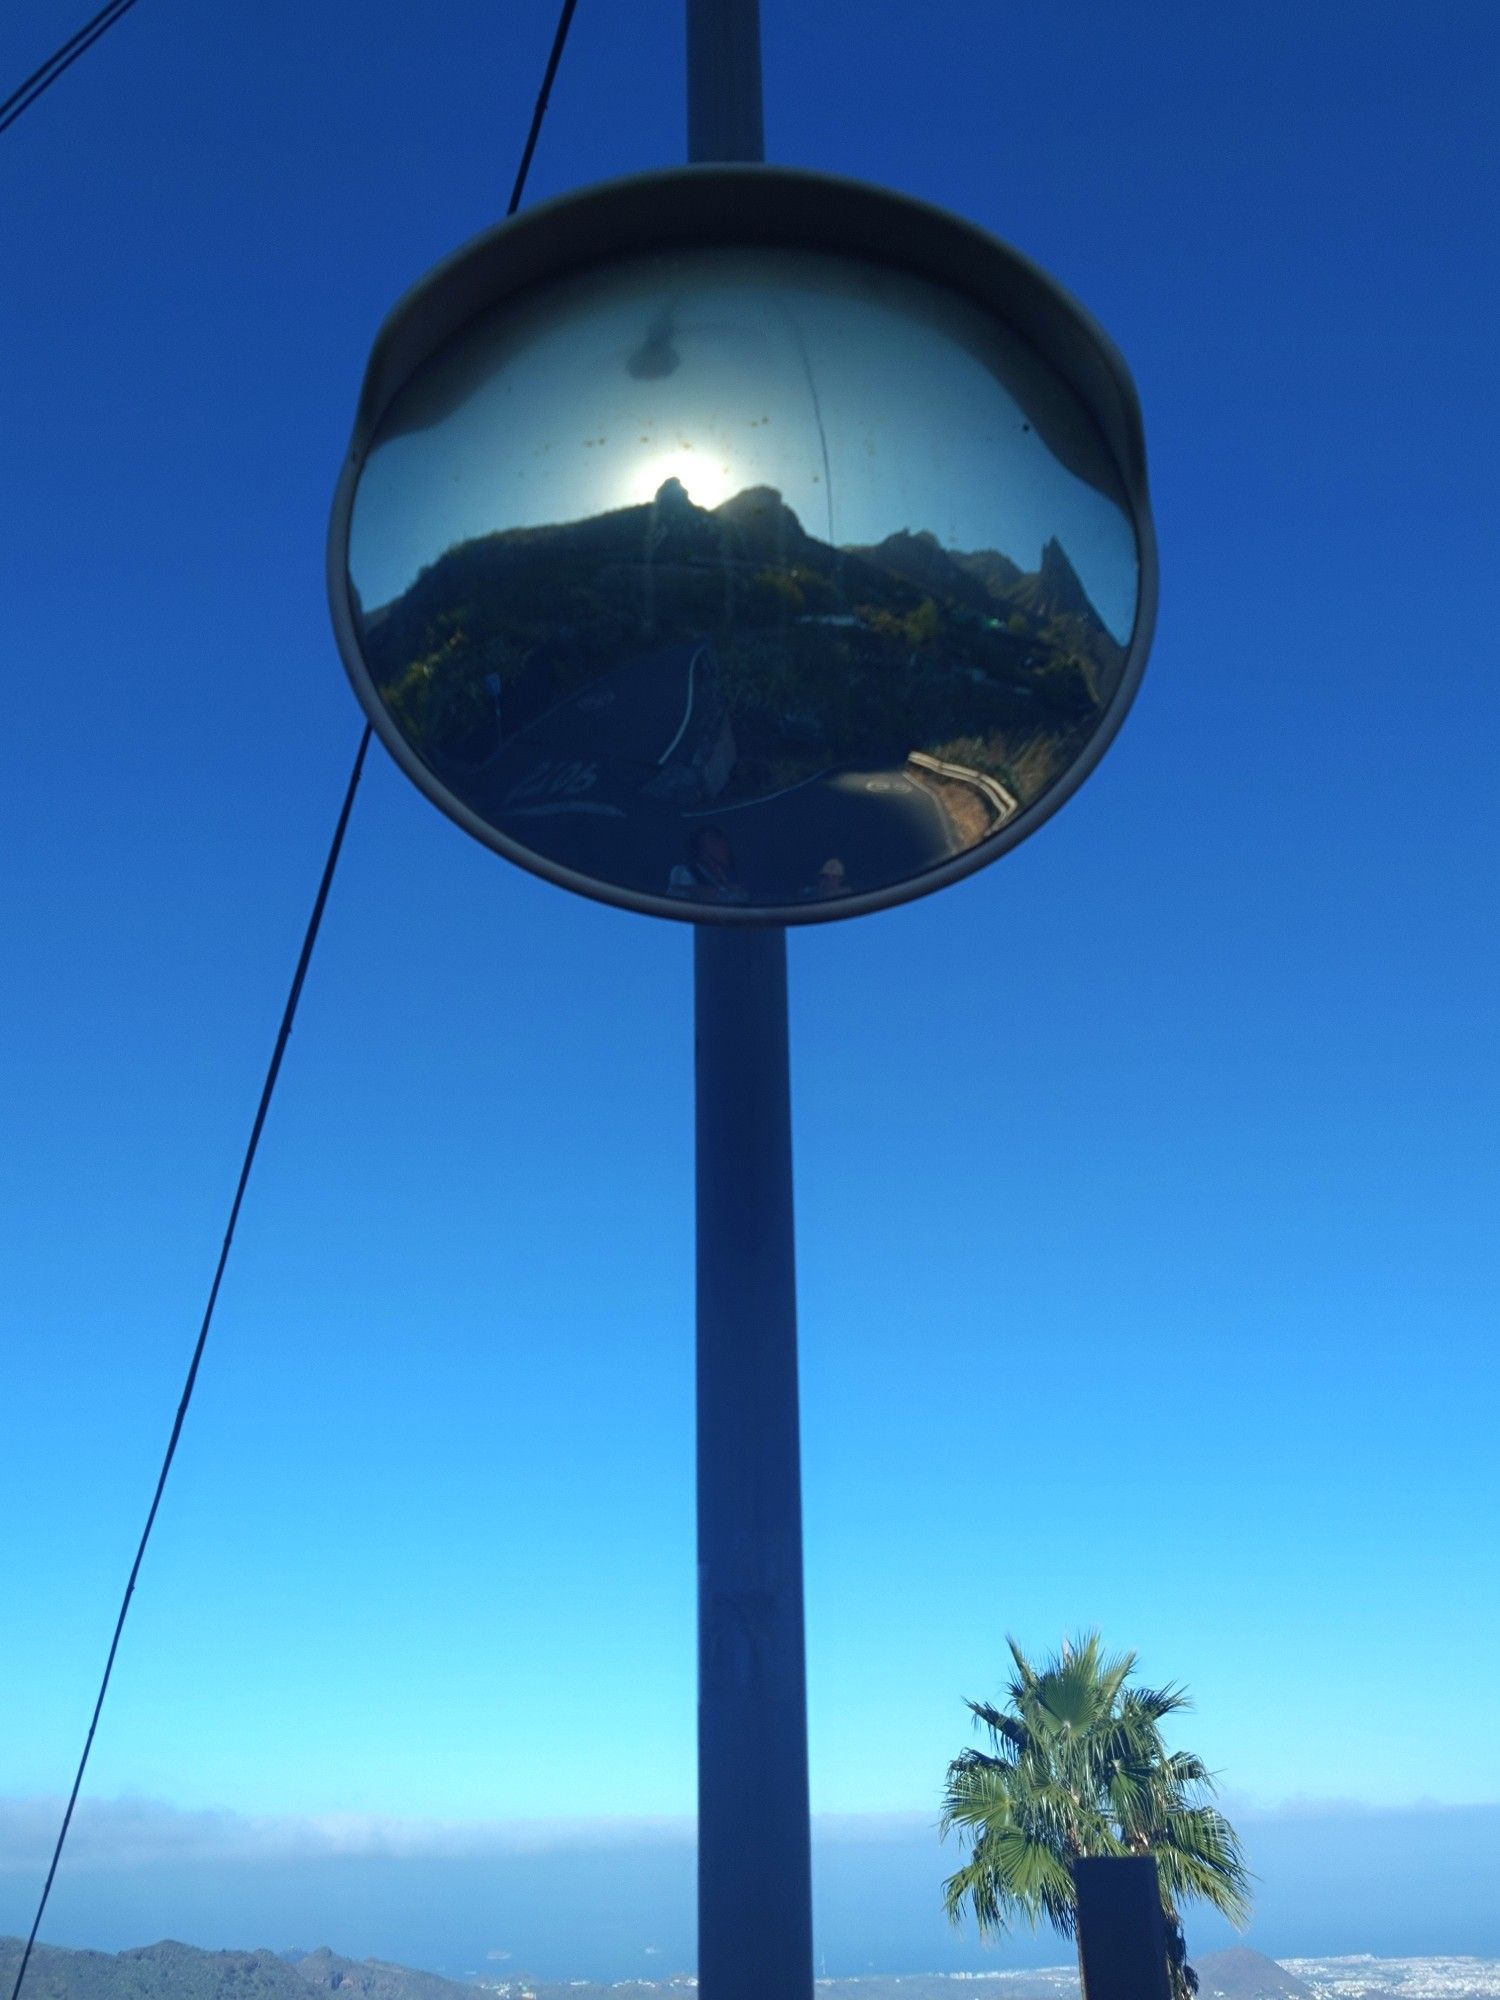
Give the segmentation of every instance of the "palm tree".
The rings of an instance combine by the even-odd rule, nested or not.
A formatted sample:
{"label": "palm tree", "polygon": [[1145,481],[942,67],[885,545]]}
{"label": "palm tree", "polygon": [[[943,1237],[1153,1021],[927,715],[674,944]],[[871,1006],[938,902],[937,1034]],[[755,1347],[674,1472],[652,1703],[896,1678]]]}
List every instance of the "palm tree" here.
{"label": "palm tree", "polygon": [[1174,2000],[1192,2000],[1198,1979],[1187,1961],[1178,1904],[1189,1899],[1206,1900],[1239,1925],[1249,1916],[1249,1881],[1236,1832],[1212,1804],[1212,1777],[1197,1756],[1165,1749],[1161,1722],[1191,1705],[1184,1689],[1128,1686],[1136,1655],[1104,1656],[1098,1633],[1087,1633],[1035,1668],[1013,1638],[1007,1641],[1015,1667],[1005,1710],[972,1701],[966,1704],[989,1737],[993,1752],[967,1749],[948,1766],[941,1825],[944,1837],[957,1828],[970,1844],[969,1858],[944,1884],[945,1909],[955,1925],[971,1911],[982,1935],[1001,1934],[1016,1917],[1035,1929],[1043,1919],[1065,1936],[1077,1936],[1077,1910],[1071,1863],[1082,1857],[1154,1853],[1168,1934],[1169,1969]]}

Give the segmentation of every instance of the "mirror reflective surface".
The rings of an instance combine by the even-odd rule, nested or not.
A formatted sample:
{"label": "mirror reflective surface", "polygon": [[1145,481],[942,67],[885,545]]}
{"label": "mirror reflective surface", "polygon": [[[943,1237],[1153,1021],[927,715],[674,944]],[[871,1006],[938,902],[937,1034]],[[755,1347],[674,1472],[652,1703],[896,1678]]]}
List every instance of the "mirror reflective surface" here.
{"label": "mirror reflective surface", "polygon": [[512,849],[584,876],[607,892],[788,913],[898,887],[993,839],[1080,758],[1119,692],[1137,605],[1140,566],[1130,512],[1105,449],[1079,399],[1027,344],[952,291],[871,263],[802,250],[701,248],[624,260],[524,295],[474,322],[421,369],[384,414],[358,479],[348,536],[350,597],[368,677],[391,722],[429,773]]}

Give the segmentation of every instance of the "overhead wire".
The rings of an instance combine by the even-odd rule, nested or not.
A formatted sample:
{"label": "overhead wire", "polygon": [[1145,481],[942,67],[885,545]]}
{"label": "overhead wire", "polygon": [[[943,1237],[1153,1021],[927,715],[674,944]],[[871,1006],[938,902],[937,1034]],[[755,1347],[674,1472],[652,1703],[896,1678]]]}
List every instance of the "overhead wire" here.
{"label": "overhead wire", "polygon": [[[193,1394],[242,1205],[327,904],[373,731],[368,720],[363,728],[289,991],[244,1155],[205,1308],[160,1470],[120,1606],[85,1740],[37,1906],[11,1990],[10,2000],[18,2000],[73,1818],[130,1605]],[[519,208],[577,0],[563,1],[506,213],[513,216]],[[90,44],[79,39],[101,21],[93,40],[136,0],[120,0],[72,38],[81,44],[46,81],[50,82]],[[14,103],[34,78],[5,102]]]}
{"label": "overhead wire", "polygon": [[117,1616],[91,1719],[36,1911],[12,1988],[11,2000],[18,1998],[66,1841],[113,1670],[125,1622],[199,1372],[241,1208],[327,902],[371,736],[371,724],[365,724],[305,935],[244,1155],[205,1308],[160,1470]]}
{"label": "overhead wire", "polygon": [[0,103],[0,133],[4,132],[135,4],[137,0],[107,0],[107,4],[56,50]]}
{"label": "overhead wire", "polygon": [[519,207],[553,86],[578,0],[563,0],[551,48],[507,209],[507,215],[514,215]]}

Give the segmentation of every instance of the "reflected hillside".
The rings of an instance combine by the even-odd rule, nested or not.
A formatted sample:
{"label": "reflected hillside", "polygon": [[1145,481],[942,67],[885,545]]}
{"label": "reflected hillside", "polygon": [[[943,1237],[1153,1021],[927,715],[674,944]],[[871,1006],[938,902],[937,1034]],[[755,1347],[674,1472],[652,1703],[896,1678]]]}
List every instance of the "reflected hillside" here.
{"label": "reflected hillside", "polygon": [[[451,788],[481,811],[495,811],[497,771],[515,772],[522,745],[559,754],[573,746],[635,770],[643,796],[680,809],[737,806],[841,768],[919,772],[954,820],[952,846],[971,846],[1072,762],[1116,689],[1126,654],[1095,611],[1061,543],[1051,539],[1031,572],[998,550],[948,551],[930,532],[901,530],[873,547],[836,548],[810,534],[774,489],[750,487],[712,509],[697,506],[674,478],[650,502],[563,524],[505,530],[460,543],[423,570],[399,598],[364,615],[365,650],[382,697],[404,736]],[[986,792],[928,766],[949,767],[990,781]]]}

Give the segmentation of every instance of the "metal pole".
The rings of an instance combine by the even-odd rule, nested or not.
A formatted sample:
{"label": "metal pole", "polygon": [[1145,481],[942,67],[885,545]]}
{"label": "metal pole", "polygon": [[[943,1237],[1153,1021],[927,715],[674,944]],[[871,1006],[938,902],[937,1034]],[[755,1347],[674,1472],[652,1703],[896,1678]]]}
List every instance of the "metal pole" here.
{"label": "metal pole", "polygon": [[[694,945],[697,1186],[697,1494],[699,1595],[698,1836],[698,1978],[703,2000],[811,2000],[813,1990],[794,1240],[785,932],[781,929],[699,925]],[[687,0],[688,155],[691,162],[760,161],[764,157],[758,0]]]}
{"label": "metal pole", "polygon": [[697,1481],[699,1585],[699,1988],[704,2000],[809,2000],[813,1989],[793,1212],[785,931],[699,926],[695,933],[697,1208]]}
{"label": "metal pole", "polygon": [[759,14],[759,0],[686,0],[688,109],[688,156],[690,163],[757,162],[764,160]]}

